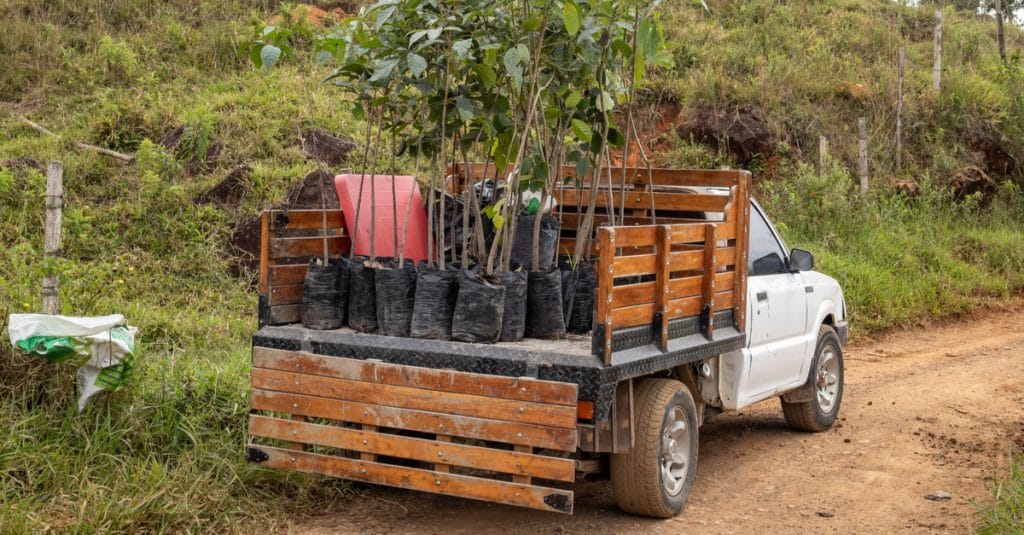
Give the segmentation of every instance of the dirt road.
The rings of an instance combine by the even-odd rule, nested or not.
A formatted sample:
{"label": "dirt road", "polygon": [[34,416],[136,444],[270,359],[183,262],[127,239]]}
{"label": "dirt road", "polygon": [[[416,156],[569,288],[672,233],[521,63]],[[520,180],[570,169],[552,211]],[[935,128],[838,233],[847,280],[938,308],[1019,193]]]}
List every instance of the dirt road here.
{"label": "dirt road", "polygon": [[[358,496],[294,527],[294,533],[539,534],[580,533],[796,533],[825,532],[848,533],[964,533],[977,523],[976,504],[989,501],[991,479],[1005,475],[1009,450],[1024,447],[1024,310],[1014,306],[1014,310],[986,313],[969,320],[886,336],[846,349],[846,390],[839,425],[824,434],[799,433],[786,429],[777,400],[770,400],[737,413],[712,419],[702,428],[697,479],[685,512],[675,519],[658,521],[627,516],[616,510],[609,482],[576,483],[576,513],[569,517],[465,500],[378,488],[363,488]],[[941,491],[953,496],[949,501],[930,501],[924,495]]]}

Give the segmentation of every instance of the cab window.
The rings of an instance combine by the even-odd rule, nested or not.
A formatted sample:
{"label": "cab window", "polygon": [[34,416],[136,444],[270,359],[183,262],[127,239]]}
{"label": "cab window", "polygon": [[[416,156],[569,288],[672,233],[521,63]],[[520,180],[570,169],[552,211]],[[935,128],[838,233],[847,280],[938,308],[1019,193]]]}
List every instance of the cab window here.
{"label": "cab window", "polygon": [[760,211],[756,207],[750,211],[749,248],[749,263],[748,270],[750,276],[767,275],[785,272],[785,255],[783,250]]}

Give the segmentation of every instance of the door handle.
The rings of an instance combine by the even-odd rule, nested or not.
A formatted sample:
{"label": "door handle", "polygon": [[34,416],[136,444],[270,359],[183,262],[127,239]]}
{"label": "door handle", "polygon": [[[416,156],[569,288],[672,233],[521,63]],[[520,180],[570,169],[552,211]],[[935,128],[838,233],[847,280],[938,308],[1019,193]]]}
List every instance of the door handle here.
{"label": "door handle", "polygon": [[767,301],[767,292],[765,291],[758,291],[756,295],[758,301]]}
{"label": "door handle", "polygon": [[808,293],[813,293],[814,291],[814,286],[812,285],[809,285],[805,286],[805,292]]}

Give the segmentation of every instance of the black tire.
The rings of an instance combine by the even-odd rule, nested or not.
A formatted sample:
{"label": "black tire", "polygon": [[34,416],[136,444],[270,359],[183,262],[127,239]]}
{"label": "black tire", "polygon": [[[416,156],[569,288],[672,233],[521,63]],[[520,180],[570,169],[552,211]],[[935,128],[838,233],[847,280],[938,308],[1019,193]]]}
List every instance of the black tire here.
{"label": "black tire", "polygon": [[[696,406],[689,390],[682,382],[670,379],[647,379],[639,382],[635,394],[635,445],[629,452],[611,455],[610,472],[617,504],[624,512],[656,518],[667,518],[677,515],[684,508],[696,474],[698,442],[698,426]],[[680,477],[669,479],[667,484],[662,462],[663,448],[670,433],[669,424],[673,424],[676,437],[689,440],[688,454],[680,454],[685,460],[684,466],[673,469]],[[676,422],[683,422],[686,428],[680,427]],[[674,487],[671,493],[668,487]]]}
{"label": "black tire", "polygon": [[[810,394],[808,401],[794,402],[787,402],[782,398],[783,413],[788,424],[795,429],[813,432],[821,432],[829,429],[836,421],[842,401],[844,386],[844,364],[841,345],[835,330],[830,325],[822,325],[820,328],[814,357],[810,371],[810,377],[808,387]],[[820,367],[823,357],[830,354],[836,365],[834,370],[825,370],[829,374],[822,378]],[[836,391],[830,397],[825,386],[836,385]],[[833,374],[835,383],[831,382]]]}

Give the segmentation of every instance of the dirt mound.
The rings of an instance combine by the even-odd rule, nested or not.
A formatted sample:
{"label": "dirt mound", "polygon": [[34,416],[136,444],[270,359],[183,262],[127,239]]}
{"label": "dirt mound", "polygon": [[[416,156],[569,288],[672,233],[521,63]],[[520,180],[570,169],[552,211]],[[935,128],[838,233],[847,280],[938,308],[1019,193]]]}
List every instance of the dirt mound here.
{"label": "dirt mound", "polygon": [[336,136],[327,130],[319,129],[313,129],[302,132],[300,140],[303,153],[307,158],[319,160],[331,165],[337,165],[344,161],[352,150],[356,148],[356,141]]}
{"label": "dirt mound", "polygon": [[684,113],[683,120],[676,129],[681,138],[691,138],[719,150],[727,149],[737,162],[742,165],[748,164],[756,155],[769,155],[772,151],[772,143],[773,137],[762,114],[758,110],[740,108],[729,110],[714,110],[692,111]]}
{"label": "dirt mound", "polygon": [[981,154],[986,169],[991,173],[1006,175],[1010,174],[1017,168],[1017,161],[1003,145],[1002,143],[990,138],[977,138],[972,141],[972,148]]}
{"label": "dirt mound", "polygon": [[962,201],[969,196],[977,193],[983,203],[990,198],[997,186],[996,182],[982,170],[975,166],[967,166],[950,178],[948,182],[951,188],[955,200]]}
{"label": "dirt mound", "polygon": [[236,207],[250,188],[248,177],[251,170],[248,165],[241,165],[232,169],[218,184],[197,196],[193,201],[198,204],[216,204],[229,207]]}

